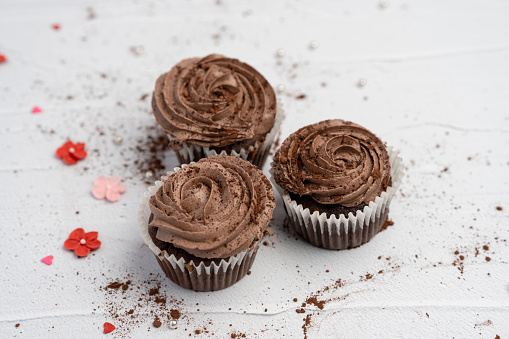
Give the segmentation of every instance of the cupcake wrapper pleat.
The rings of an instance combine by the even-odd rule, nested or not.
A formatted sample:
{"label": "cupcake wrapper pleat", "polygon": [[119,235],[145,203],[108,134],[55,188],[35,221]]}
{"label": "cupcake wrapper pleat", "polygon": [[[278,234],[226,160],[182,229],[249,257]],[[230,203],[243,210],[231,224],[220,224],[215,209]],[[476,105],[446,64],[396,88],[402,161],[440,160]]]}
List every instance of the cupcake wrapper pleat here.
{"label": "cupcake wrapper pleat", "polygon": [[255,259],[257,248],[245,254],[237,263],[225,266],[221,265],[217,270],[206,266],[208,273],[194,269],[181,268],[179,265],[175,265],[175,260],[169,260],[165,257],[155,256],[159,264],[166,276],[179,286],[197,291],[217,291],[228,287],[236,283],[246,275]]}
{"label": "cupcake wrapper pleat", "polygon": [[391,169],[392,185],[388,187],[386,191],[382,193],[361,210],[356,211],[355,215],[350,212],[347,217],[342,213],[338,219],[334,214],[327,218],[326,213],[313,212],[291,199],[289,195],[275,183],[273,169],[270,170],[271,180],[277,190],[281,195],[291,224],[299,235],[307,241],[316,246],[331,249],[345,249],[359,246],[369,241],[372,237],[378,233],[388,216],[389,206],[394,195],[401,183],[404,176],[402,161],[397,152],[388,147],[387,149],[391,165]]}
{"label": "cupcake wrapper pleat", "polygon": [[[156,181],[154,186],[150,186],[141,199],[137,215],[138,229],[143,240],[152,251],[165,274],[174,282],[182,287],[199,291],[214,291],[226,288],[236,283],[246,275],[254,260],[260,243],[256,243],[249,248],[233,256],[221,260],[219,264],[211,262],[208,266],[202,261],[196,263],[193,261],[185,262],[184,258],[178,258],[173,254],[170,255],[167,251],[159,249],[152,240],[148,231],[148,223],[151,213],[149,205],[150,196],[153,196],[162,185],[167,176],[163,176],[162,180]],[[176,167],[173,172],[167,172],[168,176],[186,166],[185,164],[180,167]]]}
{"label": "cupcake wrapper pleat", "polygon": [[271,129],[266,135],[263,144],[257,144],[245,149],[240,149],[239,151],[231,150],[228,151],[224,150],[219,153],[215,150],[208,147],[204,147],[196,145],[189,144],[185,142],[179,142],[169,134],[167,135],[171,143],[178,145],[178,147],[173,147],[178,157],[181,164],[186,164],[194,161],[195,162],[203,158],[221,154],[222,155],[229,155],[239,157],[252,163],[261,168],[267,157],[274,142],[276,137],[280,131],[280,127],[284,117],[284,110],[281,102],[278,98],[278,106],[273,127]]}

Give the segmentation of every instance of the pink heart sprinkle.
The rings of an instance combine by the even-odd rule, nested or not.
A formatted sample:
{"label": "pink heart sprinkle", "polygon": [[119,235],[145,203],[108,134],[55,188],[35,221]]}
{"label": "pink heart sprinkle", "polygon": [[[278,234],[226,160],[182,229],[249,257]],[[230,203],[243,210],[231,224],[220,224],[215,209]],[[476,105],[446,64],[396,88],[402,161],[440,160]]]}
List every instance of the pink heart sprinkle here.
{"label": "pink heart sprinkle", "polygon": [[48,265],[52,265],[53,257],[54,259],[53,255],[48,255],[50,256],[47,256],[40,260],[44,263]]}
{"label": "pink heart sprinkle", "polygon": [[33,115],[34,114],[38,113],[42,113],[42,109],[38,106],[34,106],[32,110]]}

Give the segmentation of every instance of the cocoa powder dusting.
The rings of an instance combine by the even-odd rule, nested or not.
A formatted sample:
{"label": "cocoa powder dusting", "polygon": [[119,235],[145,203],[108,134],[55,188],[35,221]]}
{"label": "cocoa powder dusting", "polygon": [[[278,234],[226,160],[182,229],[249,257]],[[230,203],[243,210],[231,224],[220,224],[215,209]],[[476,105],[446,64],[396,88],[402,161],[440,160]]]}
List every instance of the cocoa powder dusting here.
{"label": "cocoa powder dusting", "polygon": [[104,297],[104,305],[94,309],[94,312],[99,309],[107,315],[111,323],[115,323],[116,327],[114,336],[118,338],[128,338],[132,337],[132,332],[135,328],[146,327],[151,325],[156,328],[161,327],[165,320],[182,319],[181,308],[184,300],[167,296],[161,289],[160,280],[164,277],[157,275],[153,280],[139,281],[134,281],[130,279],[116,279],[100,289],[105,292]]}
{"label": "cocoa powder dusting", "polygon": [[307,339],[307,335],[308,329],[311,323],[311,314],[309,314],[303,319],[304,321],[303,327],[302,325],[304,335],[304,339]]}
{"label": "cocoa powder dusting", "polygon": [[171,309],[170,312],[171,318],[175,319],[179,319],[181,316],[181,314],[179,310],[175,309]]}
{"label": "cocoa powder dusting", "polygon": [[307,299],[306,298],[306,303],[314,305],[320,309],[322,310],[324,307],[326,301],[322,300],[317,300],[316,296],[314,296]]}

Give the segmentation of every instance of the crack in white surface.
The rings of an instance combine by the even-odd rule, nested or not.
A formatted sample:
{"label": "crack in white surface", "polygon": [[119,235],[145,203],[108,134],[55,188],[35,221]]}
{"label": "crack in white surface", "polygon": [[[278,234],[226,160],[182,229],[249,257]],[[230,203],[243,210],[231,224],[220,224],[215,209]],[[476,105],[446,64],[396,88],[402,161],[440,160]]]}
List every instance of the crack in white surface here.
{"label": "crack in white surface", "polygon": [[466,56],[470,55],[492,53],[505,52],[509,51],[509,45],[500,45],[496,46],[484,46],[473,48],[461,49],[446,51],[440,51],[425,53],[419,53],[411,55],[401,56],[363,57],[355,57],[347,59],[339,60],[321,61],[325,64],[358,63],[399,63],[425,60],[446,58]]}
{"label": "crack in white surface", "polygon": [[[461,303],[440,304],[432,303],[410,304],[378,305],[350,305],[346,304],[340,307],[325,308],[323,309],[303,307],[307,313],[319,312],[322,313],[328,313],[342,311],[351,311],[379,309],[384,311],[389,309],[408,310],[412,310],[420,308],[445,309],[455,309],[460,308],[464,310],[468,309],[473,310],[484,310],[488,309],[499,310],[507,310],[509,307],[509,303],[498,302],[491,304],[476,304],[472,301],[468,300]],[[281,315],[289,312],[294,313],[296,309],[301,309],[301,307],[292,307],[276,312],[253,312],[217,311],[187,312],[182,316],[189,317],[196,314],[202,317],[205,315],[229,315],[233,314],[243,316],[259,316],[268,317]],[[77,312],[39,315],[35,316],[20,318],[1,319],[0,323],[20,322],[52,318],[66,316],[79,316],[92,317],[101,316],[110,317],[109,313],[95,311],[95,313],[85,312]],[[138,313],[133,314],[142,317],[153,317],[154,313],[148,312]]]}
{"label": "crack in white surface", "polygon": [[386,135],[387,135],[406,130],[432,126],[437,127],[463,132],[489,133],[509,133],[509,129],[487,128],[468,128],[452,125],[454,124],[435,122],[423,122],[421,123],[399,126],[392,130],[384,133]]}

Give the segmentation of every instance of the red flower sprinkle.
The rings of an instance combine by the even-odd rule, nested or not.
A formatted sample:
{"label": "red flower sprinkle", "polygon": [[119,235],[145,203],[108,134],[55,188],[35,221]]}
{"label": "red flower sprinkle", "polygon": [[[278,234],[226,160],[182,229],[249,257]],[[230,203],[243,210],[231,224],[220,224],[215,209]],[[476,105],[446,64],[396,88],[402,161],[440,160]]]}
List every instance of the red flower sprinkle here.
{"label": "red flower sprinkle", "polygon": [[97,238],[98,236],[98,232],[90,232],[86,233],[82,228],[77,228],[70,234],[68,239],[64,243],[64,247],[69,250],[74,250],[76,254],[80,257],[84,257],[88,255],[91,250],[95,250],[100,247],[101,243]]}
{"label": "red flower sprinkle", "polygon": [[53,23],[52,28],[57,31],[60,30],[60,25],[58,24],[54,24]]}
{"label": "red flower sprinkle", "polygon": [[108,333],[114,330],[115,328],[116,327],[112,324],[108,322],[105,322],[104,325],[104,333]]}
{"label": "red flower sprinkle", "polygon": [[0,54],[0,64],[6,62],[7,60],[6,56],[2,54]]}
{"label": "red flower sprinkle", "polygon": [[75,144],[69,140],[61,146],[61,147],[57,149],[56,154],[57,157],[63,159],[64,162],[69,165],[73,165],[77,163],[78,160],[84,159],[88,155],[84,149],[85,145],[84,143],[79,143]]}

